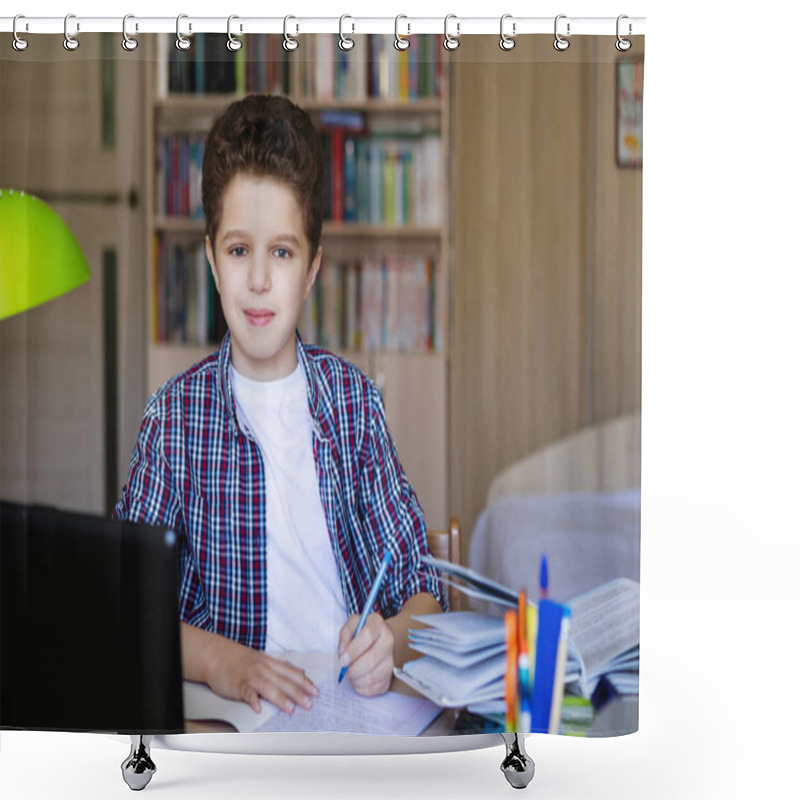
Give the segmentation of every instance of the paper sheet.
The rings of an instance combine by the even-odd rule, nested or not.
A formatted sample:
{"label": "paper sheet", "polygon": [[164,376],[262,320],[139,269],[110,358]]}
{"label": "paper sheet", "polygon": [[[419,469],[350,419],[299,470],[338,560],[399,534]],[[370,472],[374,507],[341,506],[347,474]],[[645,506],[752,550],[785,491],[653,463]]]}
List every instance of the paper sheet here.
{"label": "paper sheet", "polygon": [[340,663],[334,654],[285,654],[285,658],[303,669],[320,691],[310,711],[297,707],[292,715],[283,713],[262,698],[262,714],[255,714],[246,703],[219,698],[204,684],[184,682],[184,712],[187,719],[216,719],[231,722],[240,732],[305,731],[339,732],[384,735],[419,735],[442,710],[428,700],[390,692],[377,697],[365,698],[355,692],[347,677],[339,685],[338,678]]}

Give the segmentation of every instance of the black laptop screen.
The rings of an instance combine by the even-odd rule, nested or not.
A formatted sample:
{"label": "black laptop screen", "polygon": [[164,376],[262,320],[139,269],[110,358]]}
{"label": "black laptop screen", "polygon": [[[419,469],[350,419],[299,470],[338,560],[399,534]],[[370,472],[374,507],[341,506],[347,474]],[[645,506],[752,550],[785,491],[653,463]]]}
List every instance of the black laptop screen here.
{"label": "black laptop screen", "polygon": [[101,731],[125,733],[175,733],[183,731],[178,598],[179,548],[175,533],[166,529],[46,508],[4,502],[0,504],[0,727],[39,730]]}

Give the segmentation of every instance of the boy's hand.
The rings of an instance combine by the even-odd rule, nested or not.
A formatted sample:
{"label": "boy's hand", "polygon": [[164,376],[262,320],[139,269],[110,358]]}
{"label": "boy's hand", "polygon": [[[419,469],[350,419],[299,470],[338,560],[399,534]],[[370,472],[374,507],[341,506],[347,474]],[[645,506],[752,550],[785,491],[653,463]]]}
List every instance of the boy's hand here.
{"label": "boy's hand", "polygon": [[217,695],[231,699],[244,701],[258,714],[261,710],[261,698],[265,699],[286,713],[292,714],[297,704],[308,710],[319,691],[301,669],[289,663],[252,649],[219,635],[193,628],[181,622],[184,666],[183,670],[185,679],[205,681]]}
{"label": "boy's hand", "polygon": [[363,696],[373,696],[385,693],[389,688],[393,676],[394,658],[394,635],[385,621],[378,613],[371,613],[356,639],[352,638],[359,621],[359,615],[351,616],[340,632],[339,643],[339,656],[343,666],[348,666],[347,676],[356,692]]}

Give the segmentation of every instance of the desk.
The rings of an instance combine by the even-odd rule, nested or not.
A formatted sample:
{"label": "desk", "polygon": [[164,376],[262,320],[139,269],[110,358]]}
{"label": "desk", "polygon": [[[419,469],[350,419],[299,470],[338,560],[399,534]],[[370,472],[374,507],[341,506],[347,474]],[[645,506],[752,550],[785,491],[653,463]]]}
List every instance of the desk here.
{"label": "desk", "polygon": [[[620,696],[615,698],[600,709],[586,731],[586,737],[599,738],[630,733],[638,729],[638,714],[639,700],[638,696]],[[456,730],[459,718],[463,713],[463,709],[443,708],[419,736],[424,737],[437,737],[457,735],[477,735],[487,733],[483,730]],[[188,720],[184,721],[186,734],[201,733],[237,733],[236,727],[219,720]],[[420,696],[414,690],[394,677],[390,690],[411,696]]]}

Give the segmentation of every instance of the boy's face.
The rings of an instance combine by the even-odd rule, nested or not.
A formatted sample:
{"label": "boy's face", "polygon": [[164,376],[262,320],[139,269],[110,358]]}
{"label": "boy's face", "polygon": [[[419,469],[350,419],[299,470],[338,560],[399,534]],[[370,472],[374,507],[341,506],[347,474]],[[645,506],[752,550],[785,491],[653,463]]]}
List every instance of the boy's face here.
{"label": "boy's face", "polygon": [[320,265],[322,249],[318,250],[310,266],[310,247],[305,231],[302,212],[293,192],[286,184],[273,178],[238,174],[232,179],[223,196],[221,217],[216,236],[215,253],[206,237],[206,250],[230,333],[233,365],[240,374],[253,380],[272,381],[288,376],[296,367],[295,331],[303,303],[312,286]]}

